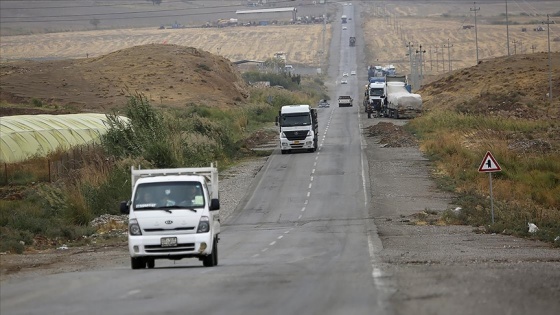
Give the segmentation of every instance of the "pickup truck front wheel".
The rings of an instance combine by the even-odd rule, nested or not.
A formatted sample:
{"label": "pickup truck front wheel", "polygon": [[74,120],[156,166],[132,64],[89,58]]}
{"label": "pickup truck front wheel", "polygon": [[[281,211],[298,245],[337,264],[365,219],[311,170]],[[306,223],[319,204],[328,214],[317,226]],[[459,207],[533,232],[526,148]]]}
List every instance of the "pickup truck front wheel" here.
{"label": "pickup truck front wheel", "polygon": [[203,266],[207,267],[211,267],[219,265],[218,264],[218,244],[216,239],[214,239],[212,253],[203,258]]}
{"label": "pickup truck front wheel", "polygon": [[144,269],[146,266],[146,261],[141,257],[131,257],[131,268],[134,269]]}

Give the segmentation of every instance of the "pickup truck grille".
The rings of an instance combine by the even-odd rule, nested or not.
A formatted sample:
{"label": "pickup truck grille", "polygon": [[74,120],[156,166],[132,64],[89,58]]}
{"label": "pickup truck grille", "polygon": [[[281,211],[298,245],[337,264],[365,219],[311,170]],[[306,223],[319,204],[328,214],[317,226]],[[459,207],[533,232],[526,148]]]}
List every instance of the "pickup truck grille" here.
{"label": "pickup truck grille", "polygon": [[174,231],[192,231],[196,228],[194,227],[179,227],[171,229],[158,228],[144,229],[145,232],[155,232]]}
{"label": "pickup truck grille", "polygon": [[302,131],[285,131],[284,133],[287,139],[291,141],[298,140],[305,140],[305,139],[307,136],[308,131],[304,130],[300,130]]}
{"label": "pickup truck grille", "polygon": [[146,252],[151,253],[156,253],[160,252],[164,253],[173,252],[192,251],[195,250],[195,244],[193,243],[185,243],[181,244],[177,244],[177,246],[169,247],[163,247],[160,245],[145,245],[144,247]]}

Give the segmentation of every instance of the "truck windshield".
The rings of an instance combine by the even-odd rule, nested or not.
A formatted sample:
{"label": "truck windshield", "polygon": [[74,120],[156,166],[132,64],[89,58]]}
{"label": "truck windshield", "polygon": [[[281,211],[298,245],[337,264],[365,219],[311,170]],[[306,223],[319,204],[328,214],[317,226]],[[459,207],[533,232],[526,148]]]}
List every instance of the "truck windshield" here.
{"label": "truck windshield", "polygon": [[383,88],[371,88],[370,91],[370,96],[380,96],[384,95],[384,92]]}
{"label": "truck windshield", "polygon": [[310,125],[311,123],[310,115],[307,113],[299,113],[297,114],[283,114],[281,117],[281,126],[285,127],[294,126],[303,126]]}
{"label": "truck windshield", "polygon": [[145,210],[150,210],[171,208],[176,209],[181,207],[192,208],[204,207],[205,203],[202,187],[200,182],[161,182],[159,183],[148,183],[138,185],[135,193],[134,202],[134,209],[138,211]]}

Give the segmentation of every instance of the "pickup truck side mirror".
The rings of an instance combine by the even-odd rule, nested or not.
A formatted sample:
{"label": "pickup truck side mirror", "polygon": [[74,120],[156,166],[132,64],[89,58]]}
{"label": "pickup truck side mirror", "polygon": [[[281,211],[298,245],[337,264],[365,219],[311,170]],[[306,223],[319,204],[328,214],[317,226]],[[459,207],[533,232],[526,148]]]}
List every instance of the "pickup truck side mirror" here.
{"label": "pickup truck side mirror", "polygon": [[130,206],[129,202],[127,201],[121,201],[120,206],[120,212],[123,214],[129,214],[130,210],[129,206]]}
{"label": "pickup truck side mirror", "polygon": [[214,198],[212,199],[211,200],[209,209],[210,211],[219,210],[220,208],[220,204],[219,199],[215,198]]}

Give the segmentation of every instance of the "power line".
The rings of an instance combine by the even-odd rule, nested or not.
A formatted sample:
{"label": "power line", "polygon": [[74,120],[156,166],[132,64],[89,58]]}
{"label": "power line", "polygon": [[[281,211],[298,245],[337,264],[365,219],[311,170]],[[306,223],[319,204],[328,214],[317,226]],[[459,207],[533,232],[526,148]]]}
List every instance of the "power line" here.
{"label": "power line", "polygon": [[[237,4],[235,5],[223,5],[210,7],[175,9],[152,10],[142,11],[117,12],[113,13],[99,13],[87,14],[65,15],[41,16],[37,16],[32,19],[28,17],[2,17],[0,24],[15,23],[36,23],[59,22],[64,22],[83,21],[83,18],[89,18],[96,17],[105,20],[122,20],[127,19],[150,18],[170,17],[187,16],[212,15],[224,13],[232,13],[232,10],[224,11],[205,12],[203,13],[199,12],[174,14],[155,15],[128,17],[114,17],[115,15],[157,13],[198,10],[202,9],[229,8],[237,8],[242,6]],[[4,19],[16,19],[19,18],[27,18],[27,20],[17,20],[7,21]],[[314,4],[301,4],[299,6],[311,6]],[[280,1],[275,3],[293,2],[291,1]],[[76,18],[83,17],[79,19],[71,19],[75,17]],[[37,20],[36,18],[44,19],[44,20]],[[49,19],[51,18],[56,18],[56,20]],[[65,17],[72,17],[68,19]],[[50,18],[46,20],[43,18]]]}
{"label": "power line", "polygon": [[[7,7],[3,6],[2,9],[7,10],[26,10],[49,9],[72,8],[89,8],[104,7],[125,6],[132,5],[139,6],[137,5],[144,6],[153,6],[153,4],[146,1],[147,2],[121,3],[104,4],[90,5],[74,5],[68,6],[70,5],[60,6],[49,6],[41,7],[37,6],[29,7]],[[165,4],[174,3],[185,3],[182,1],[169,1],[165,0]],[[33,2],[33,0],[25,0],[23,1],[19,0],[17,1],[11,1],[14,2],[22,3],[29,2]],[[5,2],[10,2],[10,0],[1,0]],[[59,2],[55,0],[50,2]],[[44,2],[44,0],[39,1]],[[76,1],[72,1],[73,3]]]}
{"label": "power line", "polygon": [[[53,22],[53,20],[36,20],[34,19],[77,17],[83,17],[110,16],[102,19],[108,20],[112,20],[136,18],[145,18],[143,17],[131,17],[127,18],[111,17],[126,14],[162,13],[163,12],[173,12],[189,10],[204,10],[220,8],[235,8],[244,7],[243,5],[237,4],[230,5],[207,6],[196,8],[172,9],[163,9],[153,10],[135,11],[104,13],[75,14],[55,15],[42,15],[34,16],[33,20],[29,20],[30,17],[10,16],[2,16],[2,20],[0,23],[17,22]],[[148,17],[157,17],[178,16],[187,15],[185,16],[227,13],[231,13],[231,11],[223,11],[221,12],[195,13],[176,14],[159,16],[145,16]],[[115,4],[111,5],[85,6],[46,7],[42,7],[42,9],[57,8],[91,8],[107,6],[115,6]],[[275,4],[293,2],[289,0],[284,0],[282,1],[274,2]],[[61,21],[81,21],[82,19],[77,20],[67,19],[62,20],[55,20],[56,22]],[[26,19],[28,20],[20,20],[4,21],[7,19]],[[19,8],[2,8],[3,10],[10,9],[19,10]],[[314,4],[301,4],[298,6],[309,6]],[[185,3],[181,1],[174,1],[170,3]],[[25,8],[28,9],[39,9],[36,7],[32,8]],[[122,5],[131,5],[129,3]]]}

